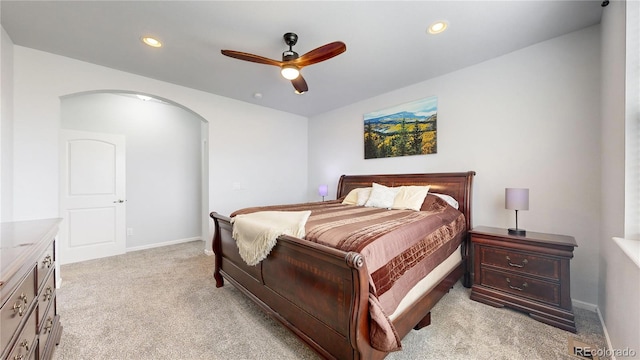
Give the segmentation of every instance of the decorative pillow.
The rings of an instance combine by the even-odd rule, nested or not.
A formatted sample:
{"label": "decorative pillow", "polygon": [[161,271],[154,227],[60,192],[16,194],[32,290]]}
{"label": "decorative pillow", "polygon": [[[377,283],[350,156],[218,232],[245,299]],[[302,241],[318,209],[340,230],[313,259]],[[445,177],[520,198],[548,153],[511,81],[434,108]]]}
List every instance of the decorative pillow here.
{"label": "decorative pillow", "polygon": [[372,187],[369,187],[365,188],[360,188],[357,194],[357,198],[358,198],[356,205],[361,206],[365,205],[365,204],[368,200],[372,191]]}
{"label": "decorative pillow", "polygon": [[432,193],[428,193],[419,211],[433,211],[440,212],[445,207],[449,206],[446,201]]}
{"label": "decorative pillow", "polygon": [[342,202],[342,204],[354,205],[357,204],[358,200],[358,193],[360,189],[361,188],[354,188],[356,189],[352,189],[347,195]]}
{"label": "decorative pillow", "polygon": [[429,190],[429,186],[400,186],[391,208],[394,209],[409,209],[419,211],[425,199]]}
{"label": "decorative pillow", "polygon": [[459,203],[452,197],[448,195],[436,193],[430,193],[446,201],[448,204],[456,209],[459,209]]}
{"label": "decorative pillow", "polygon": [[399,187],[394,188],[375,183],[372,183],[372,190],[370,195],[364,206],[368,207],[387,208],[391,208],[394,202],[395,197],[400,189]]}

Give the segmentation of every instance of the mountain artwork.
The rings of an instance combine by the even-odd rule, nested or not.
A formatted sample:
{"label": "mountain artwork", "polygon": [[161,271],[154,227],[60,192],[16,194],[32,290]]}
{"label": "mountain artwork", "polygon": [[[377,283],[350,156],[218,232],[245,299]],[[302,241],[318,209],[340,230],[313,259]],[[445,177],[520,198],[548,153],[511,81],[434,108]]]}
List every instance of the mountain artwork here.
{"label": "mountain artwork", "polygon": [[364,115],[364,149],[365,159],[432,154],[437,153],[437,96],[430,97],[378,111],[372,112]]}

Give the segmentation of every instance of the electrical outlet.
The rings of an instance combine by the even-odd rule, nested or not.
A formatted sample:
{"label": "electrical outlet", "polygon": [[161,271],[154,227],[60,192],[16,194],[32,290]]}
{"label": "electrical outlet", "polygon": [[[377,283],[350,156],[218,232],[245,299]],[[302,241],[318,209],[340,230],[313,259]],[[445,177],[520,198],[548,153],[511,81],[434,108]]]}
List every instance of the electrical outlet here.
{"label": "electrical outlet", "polygon": [[133,234],[133,228],[127,228],[126,232],[127,236],[132,236]]}

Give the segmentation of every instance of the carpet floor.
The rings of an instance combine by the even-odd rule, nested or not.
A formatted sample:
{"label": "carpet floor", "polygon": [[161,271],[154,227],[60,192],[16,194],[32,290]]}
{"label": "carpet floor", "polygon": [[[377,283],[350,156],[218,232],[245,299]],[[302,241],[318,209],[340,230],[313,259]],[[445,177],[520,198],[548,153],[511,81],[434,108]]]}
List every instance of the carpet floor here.
{"label": "carpet floor", "polygon": [[[197,241],[61,266],[62,283],[57,292],[58,309],[63,327],[61,342],[54,353],[53,360],[135,359],[148,360],[175,359],[319,359],[316,354],[283,326],[271,318],[230,284],[217,289],[212,275],[214,258],[204,254],[204,242]],[[597,313],[574,308],[578,333],[574,334],[549,326],[513,310],[494,308],[469,299],[469,290],[458,284],[432,309],[432,325],[417,331],[412,331],[403,340],[403,350],[389,355],[388,359],[578,359],[568,352],[569,339],[574,339],[601,349],[607,348]]]}

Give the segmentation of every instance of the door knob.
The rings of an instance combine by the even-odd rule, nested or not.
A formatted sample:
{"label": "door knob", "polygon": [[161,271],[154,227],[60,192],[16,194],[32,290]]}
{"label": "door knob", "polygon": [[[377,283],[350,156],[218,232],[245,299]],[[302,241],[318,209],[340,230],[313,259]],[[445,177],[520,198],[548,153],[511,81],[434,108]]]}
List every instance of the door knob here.
{"label": "door knob", "polygon": [[125,201],[126,200],[119,199],[117,200],[112,202],[115,203],[124,203]]}

